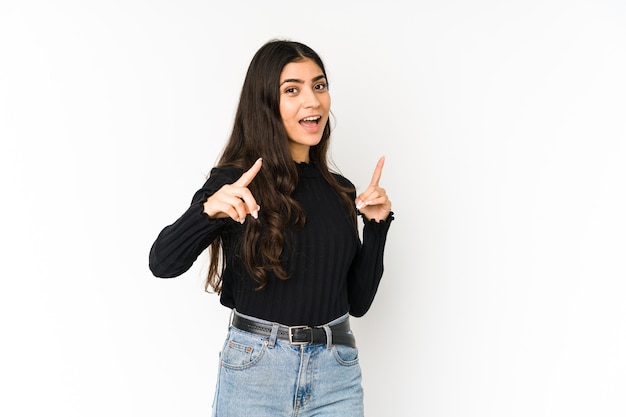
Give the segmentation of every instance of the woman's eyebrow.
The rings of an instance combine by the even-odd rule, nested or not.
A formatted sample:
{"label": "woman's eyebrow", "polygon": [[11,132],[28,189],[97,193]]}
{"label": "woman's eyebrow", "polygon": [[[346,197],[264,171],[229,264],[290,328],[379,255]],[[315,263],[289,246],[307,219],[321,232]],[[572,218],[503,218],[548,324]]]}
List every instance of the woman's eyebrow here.
{"label": "woman's eyebrow", "polygon": [[[304,81],[299,79],[286,79],[279,85],[281,86],[286,83],[292,82],[302,84],[304,83]],[[312,82],[315,82],[321,79],[324,79],[325,77],[326,76],[322,74],[317,76],[312,79]]]}

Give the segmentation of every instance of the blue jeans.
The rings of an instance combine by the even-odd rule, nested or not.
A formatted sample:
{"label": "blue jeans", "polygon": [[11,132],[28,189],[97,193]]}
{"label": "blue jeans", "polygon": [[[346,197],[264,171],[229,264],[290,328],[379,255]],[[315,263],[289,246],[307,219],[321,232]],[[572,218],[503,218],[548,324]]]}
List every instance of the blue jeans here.
{"label": "blue jeans", "polygon": [[[363,417],[363,393],[357,348],[340,345],[312,344],[296,346],[285,340],[261,336],[240,330],[231,326],[220,357],[219,373],[213,406],[213,417],[242,417],[246,416],[265,417],[297,416],[302,417]],[[331,325],[346,319],[347,315],[327,324]],[[272,323],[254,319],[268,325]]]}

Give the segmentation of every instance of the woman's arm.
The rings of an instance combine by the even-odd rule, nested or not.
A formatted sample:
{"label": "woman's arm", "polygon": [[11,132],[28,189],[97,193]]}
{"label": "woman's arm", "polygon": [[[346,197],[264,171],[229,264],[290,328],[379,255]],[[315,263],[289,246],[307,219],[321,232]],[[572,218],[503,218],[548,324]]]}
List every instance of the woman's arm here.
{"label": "woman's arm", "polygon": [[356,317],[363,316],[369,309],[373,301],[383,274],[384,268],[383,262],[386,239],[389,228],[393,218],[393,212],[390,212],[387,218],[381,221],[369,220],[363,217],[364,224],[363,233],[363,242],[359,248],[350,270],[348,278],[348,298],[350,306],[350,314]]}
{"label": "woman's arm", "polygon": [[201,189],[196,192],[188,209],[173,223],[162,230],[153,244],[149,256],[149,268],[155,276],[163,278],[176,277],[187,271],[193,264],[197,258],[211,243],[227,225],[233,224],[233,220],[229,218],[213,218],[205,213],[205,202],[225,186],[234,182],[241,176],[241,170],[233,167],[213,168],[209,178]]}

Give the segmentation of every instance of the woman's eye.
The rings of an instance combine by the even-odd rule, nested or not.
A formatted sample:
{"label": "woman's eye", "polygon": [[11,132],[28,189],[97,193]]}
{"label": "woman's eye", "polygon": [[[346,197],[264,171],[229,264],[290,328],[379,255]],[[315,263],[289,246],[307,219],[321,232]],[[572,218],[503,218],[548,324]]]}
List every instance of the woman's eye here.
{"label": "woman's eye", "polygon": [[316,84],[315,87],[316,90],[326,90],[328,86],[326,83],[318,83],[320,84]]}
{"label": "woman's eye", "polygon": [[294,94],[298,92],[298,91],[296,87],[289,87],[285,89],[285,93],[290,94]]}

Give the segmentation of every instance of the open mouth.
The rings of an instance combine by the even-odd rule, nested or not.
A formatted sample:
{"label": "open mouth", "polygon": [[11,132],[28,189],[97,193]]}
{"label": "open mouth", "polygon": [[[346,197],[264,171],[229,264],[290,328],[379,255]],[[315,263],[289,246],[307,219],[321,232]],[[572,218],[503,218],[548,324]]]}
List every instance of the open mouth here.
{"label": "open mouth", "polygon": [[310,116],[312,117],[307,117],[299,121],[301,122],[298,123],[305,125],[317,125],[321,119],[321,116]]}

